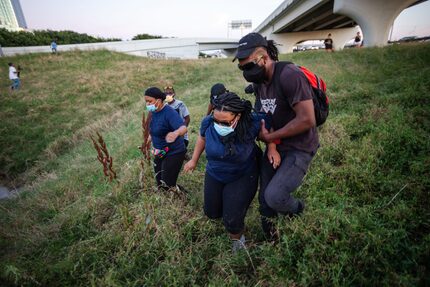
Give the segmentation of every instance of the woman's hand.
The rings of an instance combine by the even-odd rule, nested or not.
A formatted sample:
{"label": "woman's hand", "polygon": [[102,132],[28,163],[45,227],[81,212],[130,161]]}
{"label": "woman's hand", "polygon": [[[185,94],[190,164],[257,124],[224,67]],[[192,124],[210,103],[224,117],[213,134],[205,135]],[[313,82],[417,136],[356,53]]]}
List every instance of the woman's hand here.
{"label": "woman's hand", "polygon": [[197,162],[195,160],[191,159],[191,160],[187,162],[184,166],[184,171],[188,173],[192,172],[195,168],[197,164]]}
{"label": "woman's hand", "polygon": [[274,169],[275,169],[280,166],[281,162],[281,157],[279,153],[276,149],[276,145],[273,144],[273,146],[269,146],[268,148],[267,155],[269,161],[272,165]]}
{"label": "woman's hand", "polygon": [[166,139],[165,137],[167,143],[172,143],[176,140],[179,135],[180,134],[176,131],[172,132],[170,132],[166,135]]}

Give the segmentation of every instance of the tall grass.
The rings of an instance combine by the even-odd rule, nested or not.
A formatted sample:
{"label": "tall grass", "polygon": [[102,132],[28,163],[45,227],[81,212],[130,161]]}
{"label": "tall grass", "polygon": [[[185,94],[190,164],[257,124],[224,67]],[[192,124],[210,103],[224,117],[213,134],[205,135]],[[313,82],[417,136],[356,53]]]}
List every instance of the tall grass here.
{"label": "tall grass", "polygon": [[[131,57],[105,51],[64,53],[58,56],[32,55],[0,60],[3,66],[9,59],[27,68],[22,91],[1,98],[0,118],[2,122],[1,155],[2,171],[16,176],[27,169],[26,190],[17,200],[0,202],[0,280],[4,285],[81,286],[167,286],[171,285],[292,286],[426,286],[430,285],[430,213],[429,209],[430,171],[430,45],[409,45],[374,49],[356,49],[333,53],[314,52],[281,56],[314,71],[327,82],[331,101],[331,115],[320,131],[321,147],[297,195],[305,199],[307,208],[303,216],[294,220],[279,218],[276,223],[280,233],[279,244],[265,243],[259,224],[258,206],[255,200],[246,218],[249,253],[231,254],[229,242],[221,223],[206,219],[202,211],[202,189],[205,161],[201,161],[194,174],[181,174],[178,182],[190,191],[186,198],[179,199],[169,194],[159,193],[150,185],[139,186],[141,132],[142,92],[146,86],[173,84],[179,98],[186,102],[191,112],[191,147],[195,141],[201,117],[205,114],[210,85],[223,81],[228,88],[241,94],[246,84],[237,68],[229,60],[159,61]],[[88,134],[101,130],[115,163],[119,184],[109,184],[103,176]],[[153,170],[145,169],[145,179],[153,182]],[[2,81],[3,91],[7,82]]]}

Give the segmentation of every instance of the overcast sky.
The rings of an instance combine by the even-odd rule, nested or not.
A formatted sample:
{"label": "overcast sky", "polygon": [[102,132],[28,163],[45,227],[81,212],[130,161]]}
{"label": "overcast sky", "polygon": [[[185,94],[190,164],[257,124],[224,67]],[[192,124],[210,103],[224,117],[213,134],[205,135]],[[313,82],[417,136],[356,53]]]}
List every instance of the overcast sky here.
{"label": "overcast sky", "polygon": [[[212,1],[202,0],[158,0],[154,1],[142,0],[92,0],[84,1],[62,0],[20,0],[27,24],[30,29],[72,30],[74,31],[107,38],[120,38],[124,40],[129,39],[138,34],[145,33],[167,37],[228,37],[227,23],[233,20],[251,19],[255,28],[272,12],[281,4],[284,0],[235,0],[231,1],[223,0]],[[411,35],[423,36],[430,34],[430,1],[428,1],[403,11],[395,21],[392,40]],[[241,30],[229,31],[229,38],[241,38]],[[251,31],[244,30],[244,34]]]}

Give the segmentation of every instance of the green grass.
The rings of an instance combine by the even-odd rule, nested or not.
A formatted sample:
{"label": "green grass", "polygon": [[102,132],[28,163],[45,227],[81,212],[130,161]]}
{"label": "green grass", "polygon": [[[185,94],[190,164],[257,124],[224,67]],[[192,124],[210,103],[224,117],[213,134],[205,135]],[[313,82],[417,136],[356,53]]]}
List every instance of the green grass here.
{"label": "green grass", "polygon": [[[194,174],[180,174],[179,183],[191,191],[184,199],[154,192],[152,170],[146,169],[144,188],[139,183],[140,116],[143,110],[142,92],[147,86],[173,84],[179,98],[186,102],[191,112],[191,146],[195,143],[200,120],[205,112],[211,85],[223,81],[229,89],[242,95],[246,84],[237,68],[230,60],[160,61],[132,57],[105,51],[64,53],[60,55],[31,55],[0,59],[1,73],[7,75],[6,64],[10,60],[23,66],[23,90],[8,95],[6,79],[1,81],[0,115],[1,125],[0,152],[1,172],[27,183],[25,190],[18,199],[0,202],[0,280],[4,285],[81,286],[182,286],[186,285],[275,286],[430,286],[430,97],[430,48],[429,44],[396,46],[379,49],[354,49],[333,53],[312,52],[281,56],[314,71],[327,82],[331,101],[331,113],[328,121],[320,130],[321,147],[297,195],[306,200],[307,208],[302,217],[294,220],[277,219],[281,242],[275,245],[264,242],[259,224],[258,205],[255,199],[246,219],[250,253],[231,255],[230,243],[220,222],[207,220],[202,211],[202,188],[205,162],[203,158]],[[117,183],[107,183],[87,135],[100,130],[108,144],[119,179]]]}

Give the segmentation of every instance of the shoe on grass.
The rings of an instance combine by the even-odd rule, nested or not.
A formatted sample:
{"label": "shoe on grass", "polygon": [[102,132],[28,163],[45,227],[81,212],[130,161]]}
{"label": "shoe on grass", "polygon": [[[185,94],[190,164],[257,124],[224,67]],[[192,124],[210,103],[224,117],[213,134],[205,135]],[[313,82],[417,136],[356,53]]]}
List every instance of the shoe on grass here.
{"label": "shoe on grass", "polygon": [[246,248],[245,241],[246,243],[245,236],[243,235],[241,235],[240,239],[233,239],[232,246],[232,253],[236,253],[240,250],[245,250]]}

